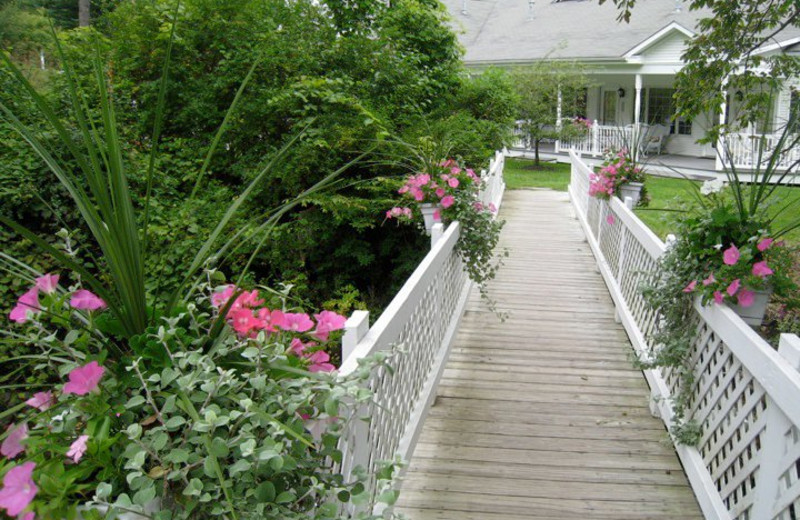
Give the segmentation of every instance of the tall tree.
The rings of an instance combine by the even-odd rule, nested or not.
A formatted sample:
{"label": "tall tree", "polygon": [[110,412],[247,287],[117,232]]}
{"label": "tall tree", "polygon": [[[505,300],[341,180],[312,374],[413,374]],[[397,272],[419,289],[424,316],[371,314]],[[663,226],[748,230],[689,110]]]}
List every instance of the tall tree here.
{"label": "tall tree", "polygon": [[90,25],[90,0],[78,0],[78,19],[80,27],[85,27]]}

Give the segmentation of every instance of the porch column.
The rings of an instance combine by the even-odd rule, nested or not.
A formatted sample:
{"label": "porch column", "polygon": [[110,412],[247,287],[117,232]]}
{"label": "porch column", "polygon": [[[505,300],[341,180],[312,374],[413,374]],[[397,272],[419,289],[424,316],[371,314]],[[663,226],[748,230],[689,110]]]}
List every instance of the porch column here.
{"label": "porch column", "polygon": [[634,119],[634,123],[638,129],[640,121],[641,101],[642,79],[641,74],[635,74],[635,96]]}
{"label": "porch column", "polygon": [[[720,131],[717,140],[717,151],[715,161],[715,167],[716,171],[723,171],[723,155],[725,152],[722,131]],[[727,98],[727,78],[722,81],[722,102],[720,106],[720,110],[719,123],[721,127],[726,124]]]}

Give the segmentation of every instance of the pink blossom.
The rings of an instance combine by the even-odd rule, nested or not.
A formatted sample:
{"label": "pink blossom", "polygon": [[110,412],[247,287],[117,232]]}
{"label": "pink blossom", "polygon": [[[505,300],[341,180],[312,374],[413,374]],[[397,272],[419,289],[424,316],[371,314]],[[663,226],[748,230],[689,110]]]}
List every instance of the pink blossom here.
{"label": "pink blossom", "polygon": [[613,225],[615,222],[615,217],[611,214],[610,214],[606,217],[606,221],[608,225]]}
{"label": "pink blossom", "polygon": [[308,314],[302,313],[285,313],[283,323],[280,324],[280,327],[287,331],[300,332],[306,332],[312,328],[313,328],[314,324]]}
{"label": "pink blossom", "polygon": [[715,303],[719,305],[723,303],[724,299],[723,293],[719,291],[715,291],[713,295]]}
{"label": "pink blossom", "polygon": [[46,274],[36,279],[36,287],[44,293],[47,294],[51,294],[55,292],[58,285],[59,275],[55,274]]}
{"label": "pink blossom", "polygon": [[684,293],[690,293],[694,291],[696,287],[697,283],[697,281],[696,280],[692,280],[683,290]]}
{"label": "pink blossom", "polygon": [[254,290],[252,291],[244,291],[238,296],[236,301],[234,305],[237,307],[247,307],[251,308],[259,306],[264,304],[264,300],[259,298],[258,290]]}
{"label": "pink blossom", "polygon": [[752,270],[752,274],[759,277],[764,278],[770,275],[774,274],[774,271],[768,266],[766,261],[761,261],[754,264]]}
{"label": "pink blossom", "polygon": [[216,308],[220,308],[225,306],[230,298],[232,297],[236,290],[235,285],[230,284],[225,286],[223,290],[218,290],[213,293],[211,297],[211,301],[212,305]]}
{"label": "pink blossom", "polygon": [[418,188],[412,188],[411,193],[413,197],[417,202],[421,202],[424,200],[425,196],[423,191]]}
{"label": "pink blossom", "polygon": [[92,311],[102,309],[106,307],[106,303],[100,298],[88,290],[82,289],[73,293],[69,303],[75,309]]}
{"label": "pink blossom", "polygon": [[440,200],[442,208],[446,209],[453,205],[455,201],[454,197],[451,195],[447,195]]}
{"label": "pink blossom", "polygon": [[231,310],[228,314],[228,318],[231,320],[231,325],[236,332],[242,337],[247,336],[250,332],[252,330],[260,326],[260,321],[253,315],[253,311],[248,308],[239,308]]}
{"label": "pink blossom", "polygon": [[738,261],[740,257],[740,253],[738,249],[732,243],[730,248],[724,251],[723,256],[723,260],[726,265],[735,265]]}
{"label": "pink blossom", "polygon": [[9,316],[11,320],[17,323],[25,323],[29,318],[29,313],[34,315],[40,313],[41,309],[39,305],[38,295],[39,287],[34,286],[20,297],[16,305],[12,310]]}
{"label": "pink blossom", "polygon": [[441,212],[439,208],[436,208],[433,213],[433,218],[434,222],[441,222]]}
{"label": "pink blossom", "polygon": [[44,411],[51,407],[55,403],[55,399],[51,391],[43,391],[35,393],[32,397],[25,401],[25,403],[32,407],[39,409],[40,411]]}
{"label": "pink blossom", "polygon": [[435,190],[435,195],[439,198],[440,198],[444,197],[446,193],[444,189],[443,188],[439,188]]}
{"label": "pink blossom", "polygon": [[293,338],[290,344],[290,351],[299,356],[303,355],[306,349],[311,348],[317,345],[316,343],[312,342],[308,342],[304,343],[298,338]]}
{"label": "pink blossom", "polygon": [[90,436],[86,435],[81,435],[71,444],[69,449],[66,454],[67,457],[72,459],[74,463],[78,463],[86,451],[87,449],[87,442]]}
{"label": "pink blossom", "polygon": [[284,313],[281,310],[277,309],[271,311],[266,308],[260,308],[257,313],[259,321],[257,327],[268,332],[276,332],[278,327],[285,328],[286,326],[286,321]]}
{"label": "pink blossom", "polygon": [[462,170],[457,166],[453,166],[452,168],[451,166],[450,173],[453,175],[458,175]]}
{"label": "pink blossom", "polygon": [[447,181],[449,186],[452,188],[457,188],[459,185],[459,181],[457,178],[453,177],[452,177]]}
{"label": "pink blossom", "polygon": [[312,363],[309,367],[309,372],[318,372],[322,371],[329,372],[335,370],[334,365],[330,364],[330,356],[324,351],[320,350],[315,352],[306,358]]}
{"label": "pink blossom", "polygon": [[83,366],[75,368],[68,374],[69,382],[64,385],[63,394],[73,394],[81,396],[93,391],[98,387],[99,382],[106,370],[96,362],[98,361],[93,361]]}
{"label": "pink blossom", "polygon": [[482,203],[479,201],[477,201],[473,203],[473,205],[474,209],[479,212],[482,211],[483,211],[484,207]]}
{"label": "pink blossom", "polygon": [[704,282],[702,282],[704,286],[707,286],[715,282],[716,281],[713,273],[711,273],[707,278],[702,281]]}
{"label": "pink blossom", "polygon": [[411,208],[407,207],[403,207],[405,208],[402,208],[402,213],[404,217],[411,218],[412,216],[412,212]]}
{"label": "pink blossom", "polygon": [[736,279],[730,284],[726,290],[729,296],[734,296],[739,289],[739,288],[741,284],[740,279]]}
{"label": "pink blossom", "polygon": [[34,520],[35,518],[35,513],[33,512],[28,512],[19,516],[17,520]]}
{"label": "pink blossom", "polygon": [[429,174],[425,173],[417,176],[418,187],[419,186],[423,186],[427,185],[430,181],[431,180],[431,176]]}
{"label": "pink blossom", "polygon": [[752,305],[754,301],[755,294],[753,292],[746,289],[741,289],[737,295],[738,303],[741,307],[748,307]]}
{"label": "pink blossom", "polygon": [[445,168],[449,168],[454,167],[457,163],[452,159],[447,159],[440,164],[441,167]]}
{"label": "pink blossom", "polygon": [[770,238],[765,238],[759,242],[757,246],[757,249],[762,252],[771,247],[773,243],[774,239]]}
{"label": "pink blossom", "polygon": [[490,212],[492,213],[496,213],[497,212],[497,208],[494,203],[489,203],[488,207]]}
{"label": "pink blossom", "polygon": [[9,470],[3,478],[3,487],[0,491],[0,509],[5,509],[7,514],[12,517],[20,514],[30,503],[38,492],[38,488],[32,479],[32,473],[36,466],[35,462],[26,462]]}
{"label": "pink blossom", "polygon": [[25,451],[25,449],[22,443],[28,436],[28,429],[27,424],[24,423],[18,426],[10,425],[6,430],[8,433],[2,444],[0,447],[0,454],[1,454],[11,460],[21,453]]}
{"label": "pink blossom", "polygon": [[339,330],[343,329],[347,318],[331,311],[324,310],[321,313],[313,315],[317,321],[317,328],[312,334],[322,341],[327,341],[331,331]]}

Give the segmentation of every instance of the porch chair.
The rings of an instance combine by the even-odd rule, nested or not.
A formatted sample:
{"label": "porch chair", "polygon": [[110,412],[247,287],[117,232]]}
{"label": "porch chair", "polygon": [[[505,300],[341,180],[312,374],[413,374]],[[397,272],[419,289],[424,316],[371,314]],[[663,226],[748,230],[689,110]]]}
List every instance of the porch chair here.
{"label": "porch chair", "polygon": [[661,154],[664,142],[669,132],[669,128],[663,125],[658,124],[650,127],[645,135],[641,146],[643,155],[648,155],[651,151],[655,151],[656,154]]}

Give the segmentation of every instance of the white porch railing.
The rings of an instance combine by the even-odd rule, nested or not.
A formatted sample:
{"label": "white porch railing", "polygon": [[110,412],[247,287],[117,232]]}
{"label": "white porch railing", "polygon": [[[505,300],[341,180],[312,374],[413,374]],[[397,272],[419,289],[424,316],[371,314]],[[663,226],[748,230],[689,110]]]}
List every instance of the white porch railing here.
{"label": "white porch railing", "polygon": [[602,155],[605,151],[612,150],[618,150],[634,142],[634,129],[633,125],[628,125],[624,127],[601,125],[595,120],[585,137],[563,141],[556,141],[555,148],[555,153],[563,153],[572,150],[584,154],[588,154],[596,157]]}
{"label": "white porch railing", "polygon": [[[697,447],[675,445],[706,519],[785,520],[797,518],[800,511],[800,337],[783,334],[778,353],[726,306],[704,307],[697,302],[696,307],[699,322],[691,356],[694,363],[694,376],[688,416],[701,426],[702,436]],[[637,352],[643,354],[648,351],[653,333],[658,325],[658,317],[639,294],[638,287],[657,267],[657,261],[665,249],[664,244],[619,200],[601,201],[588,195],[590,169],[572,152],[572,173],[569,193],[579,219],[616,306],[620,318]],[[673,423],[673,412],[669,397],[677,392],[678,374],[656,369],[644,371],[654,398],[652,408],[669,429]],[[613,216],[613,224],[609,223],[608,216]]]}
{"label": "white porch railing", "polygon": [[[410,459],[428,410],[431,405],[465,307],[471,283],[462,267],[461,259],[455,250],[460,231],[459,222],[454,222],[445,231],[442,224],[436,224],[432,232],[432,248],[373,326],[369,328],[367,311],[357,311],[347,320],[343,342],[343,363],[339,372],[343,375],[351,373],[357,368],[360,359],[396,346],[402,348],[402,353],[391,361],[392,374],[381,367],[370,379],[369,386],[374,396],[371,404],[359,412],[360,417],[368,417],[369,421],[355,420],[341,440],[340,447],[343,453],[341,471],[347,481],[358,466],[373,472],[380,461],[391,460],[398,456],[406,462]],[[488,169],[480,174],[484,182],[480,197],[485,206],[493,202],[499,209],[505,186],[503,179],[504,154],[497,152]],[[376,482],[370,482],[371,491],[374,497]]]}
{"label": "white porch railing", "polygon": [[[764,134],[730,133],[724,137],[725,143],[723,147],[723,155],[722,159],[725,164],[731,164],[740,169],[754,169],[758,167],[764,168],[769,160],[770,156],[777,147],[780,140],[780,134]],[[796,165],[800,159],[800,147],[791,147],[780,154],[775,168],[783,170]],[[792,139],[787,139],[785,144],[792,142]]]}

